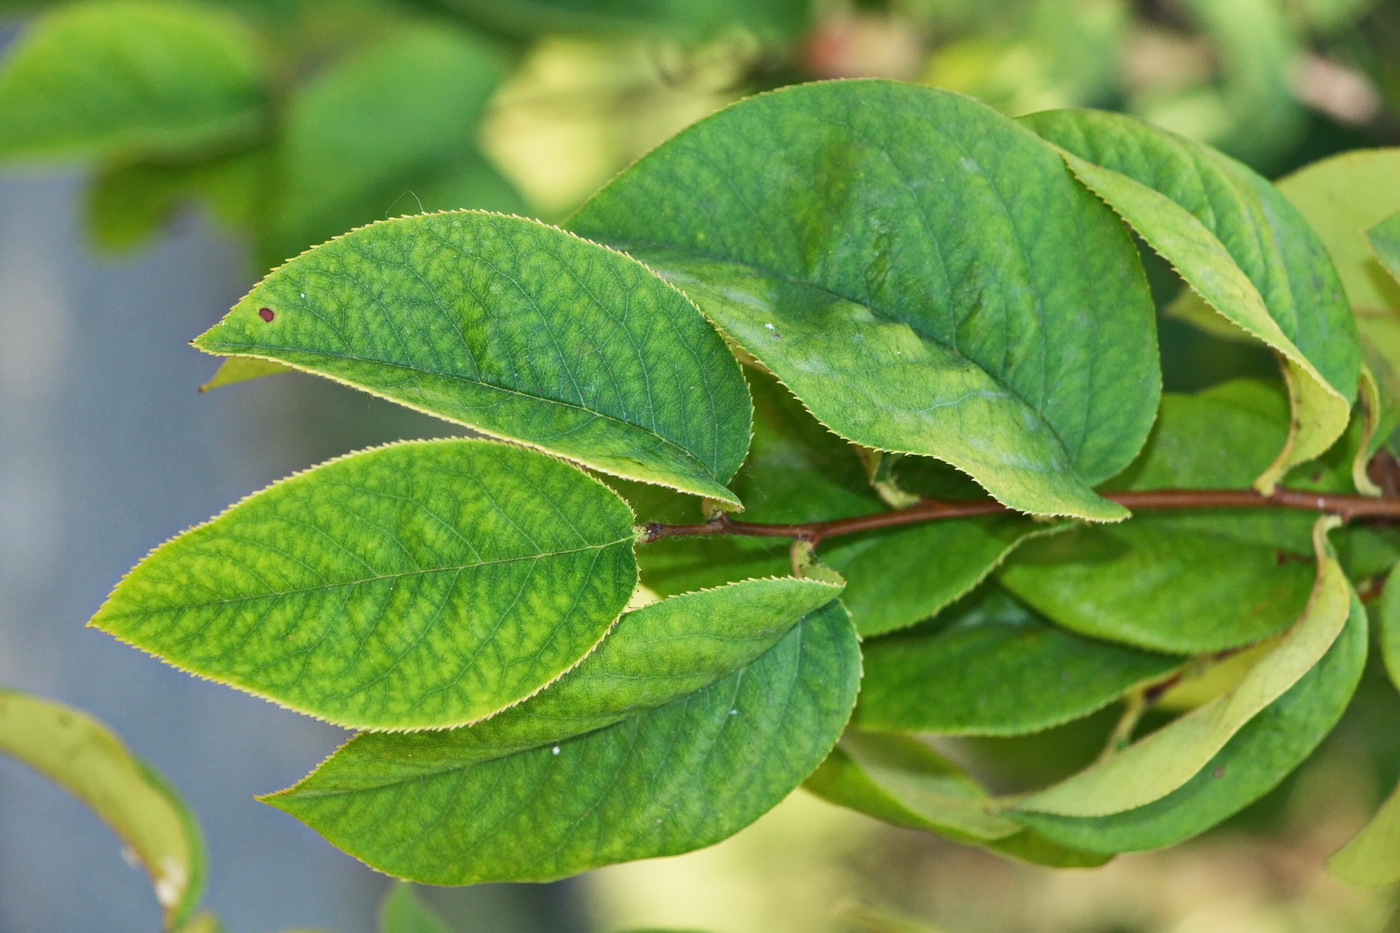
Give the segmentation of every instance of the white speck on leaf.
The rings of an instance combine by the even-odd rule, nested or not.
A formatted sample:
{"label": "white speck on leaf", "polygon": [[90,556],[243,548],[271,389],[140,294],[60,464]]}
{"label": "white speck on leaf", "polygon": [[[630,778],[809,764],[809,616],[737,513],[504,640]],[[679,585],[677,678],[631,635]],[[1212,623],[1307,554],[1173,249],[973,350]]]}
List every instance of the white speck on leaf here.
{"label": "white speck on leaf", "polygon": [[765,323],[764,326],[767,330],[774,331],[776,327],[771,323]]}
{"label": "white speck on leaf", "polygon": [[737,715],[739,711],[736,709],[731,709],[729,714],[732,715]]}
{"label": "white speck on leaf", "polygon": [[560,747],[555,745],[552,749],[552,755],[560,755]]}
{"label": "white speck on leaf", "polygon": [[183,867],[170,855],[163,855],[153,881],[156,898],[163,908],[173,908],[179,901],[187,881]]}

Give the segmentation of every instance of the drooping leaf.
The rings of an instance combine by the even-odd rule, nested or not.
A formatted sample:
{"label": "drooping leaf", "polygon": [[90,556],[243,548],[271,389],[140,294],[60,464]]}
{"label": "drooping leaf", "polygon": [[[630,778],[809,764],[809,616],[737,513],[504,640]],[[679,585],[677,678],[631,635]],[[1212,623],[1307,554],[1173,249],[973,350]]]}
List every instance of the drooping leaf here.
{"label": "drooping leaf", "polygon": [[[1059,624],[1080,634],[1171,653],[1194,654],[1226,650],[1276,635],[1298,619],[1314,583],[1309,513],[1280,509],[1197,510],[1140,514],[1120,526],[1076,529],[1025,544],[998,573],[998,580],[1020,599]],[[1279,394],[1256,382],[1224,383],[1196,395],[1167,395],[1143,456],[1113,484],[1124,489],[1203,488],[1246,488],[1284,436],[1288,406]],[[1345,482],[1345,467],[1335,476],[1318,467],[1317,483]]]}
{"label": "drooping leaf", "polygon": [[809,791],[827,801],[903,827],[932,832],[963,843],[974,844],[1033,863],[1061,867],[1095,867],[1108,861],[1101,855],[1077,852],[1060,846],[989,811],[991,799],[977,783],[924,743],[909,736],[864,734],[849,730],[819,769],[803,785]]}
{"label": "drooping leaf", "polygon": [[503,50],[465,31],[416,25],[391,32],[371,46],[337,62],[290,100],[279,151],[280,191],[265,259],[274,264],[350,229],[395,215],[463,208],[524,212],[524,204],[482,155],[477,145],[480,118],[489,98],[505,74],[508,62]]}
{"label": "drooping leaf", "polygon": [[0,753],[9,754],[67,790],[100,816],[124,842],[150,876],[168,930],[179,930],[200,898],[205,872],[203,846],[196,823],[184,804],[149,766],[131,754],[109,729],[77,709],[14,691],[0,689]]}
{"label": "drooping leaf", "polygon": [[866,730],[926,732],[953,735],[1014,735],[1042,730],[1089,714],[1105,706],[1133,688],[1164,676],[1184,663],[1180,659],[1087,639],[1054,627],[994,587],[965,599],[931,625],[864,644],[865,676],[853,723]]}
{"label": "drooping leaf", "polygon": [[1005,815],[1063,845],[1087,851],[1109,853],[1147,850],[1172,845],[1205,831],[1269,792],[1310,755],[1340,718],[1354,692],[1364,666],[1367,647],[1366,614],[1359,600],[1353,598],[1346,627],[1319,663],[1280,698],[1255,717],[1209,762],[1175,792],[1136,809],[1100,817],[1077,817],[1012,810]]}
{"label": "drooping leaf", "polygon": [[1327,860],[1328,871],[1333,875],[1350,883],[1371,887],[1387,887],[1400,883],[1400,787],[1396,788],[1368,824]]}
{"label": "drooping leaf", "polygon": [[81,158],[184,153],[222,147],[260,132],[266,106],[259,41],[237,17],[196,4],[134,0],[95,0],[63,6],[37,20],[7,55],[0,69],[0,159]]}
{"label": "drooping leaf", "polygon": [[193,342],[206,352],[274,360],[342,382],[488,434],[554,452],[607,473],[672,487],[737,504],[725,484],[746,456],[752,412],[742,377],[729,350],[687,299],[632,259],[537,222],[480,212],[461,211],[384,221],[350,233],[291,261],[268,276],[220,322]]}
{"label": "drooping leaf", "polygon": [[449,928],[440,917],[419,897],[411,884],[400,883],[393,886],[381,905],[379,929],[381,933],[449,933]]}
{"label": "drooping leaf", "polygon": [[[860,633],[867,636],[906,627],[934,614],[977,584],[1024,538],[1047,531],[1046,527],[1017,516],[1003,515],[933,522],[831,539],[820,546],[820,558],[848,581],[842,599]],[[750,454],[732,486],[746,506],[745,520],[780,523],[816,521],[882,511],[887,507],[869,483],[854,448],[818,424],[787,391],[770,376],[754,370],[745,371],[755,403],[755,422]],[[644,579],[661,592],[674,593],[748,576],[786,573],[790,563],[786,539],[739,538],[679,538],[657,541],[638,552]],[[959,473],[943,468],[957,487],[935,490],[941,495],[982,497],[979,489]],[[649,518],[680,523],[694,521],[698,511],[688,501]],[[918,476],[920,492],[928,484],[926,476]]]}
{"label": "drooping leaf", "polygon": [[1337,518],[1320,518],[1315,534],[1319,569],[1314,593],[1301,619],[1231,690],[1117,752],[1107,755],[1086,769],[1019,802],[1019,810],[1074,816],[1101,816],[1130,810],[1161,799],[1185,784],[1224,748],[1234,735],[1293,686],[1323,657],[1345,626],[1355,595],[1325,539],[1326,531],[1340,522]]}
{"label": "drooping leaf", "polygon": [[854,701],[860,669],[855,632],[839,602],[830,602],[799,623],[756,660],[700,690],[588,733],[519,751],[502,741],[502,755],[454,762],[446,755],[431,773],[404,756],[404,740],[425,751],[433,743],[449,749],[474,729],[418,735],[373,735],[354,739],[295,787],[264,799],[315,828],[334,844],[385,872],[419,881],[452,885],[494,880],[546,880],[620,861],[680,853],[708,845],[736,832],[775,805],[820,764],[843,729]]}
{"label": "drooping leaf", "polygon": [[536,692],[575,664],[600,641],[623,609],[636,584],[631,510],[609,490],[572,466],[527,450],[485,441],[449,440],[403,443],[341,458],[273,485],[155,550],[120,583],[90,624],[184,669],[348,727],[377,729],[440,728],[477,720]]}
{"label": "drooping leaf", "polygon": [[1129,117],[1094,111],[1051,111],[1022,118],[1026,125],[1065,150],[1065,159],[1077,175],[1115,208],[1209,305],[1280,355],[1294,408],[1285,448],[1256,481],[1261,490],[1270,491],[1289,468],[1316,458],[1331,446],[1344,431],[1358,387],[1360,350],[1343,288],[1324,246],[1296,208],[1264,179],[1221,153]]}
{"label": "drooping leaf", "polygon": [[1156,408],[1159,380],[1150,303],[1132,245],[1115,217],[1073,179],[1050,147],[994,111],[952,93],[880,81],[844,81],[793,87],[741,101],[689,128],[649,154],[590,200],[569,223],[577,232],[627,249],[685,290],[721,330],[775,373],[835,433],[866,447],[934,456],[966,471],[1001,501],[1021,511],[1112,520],[1126,513],[1089,488],[1120,471],[1140,449]]}

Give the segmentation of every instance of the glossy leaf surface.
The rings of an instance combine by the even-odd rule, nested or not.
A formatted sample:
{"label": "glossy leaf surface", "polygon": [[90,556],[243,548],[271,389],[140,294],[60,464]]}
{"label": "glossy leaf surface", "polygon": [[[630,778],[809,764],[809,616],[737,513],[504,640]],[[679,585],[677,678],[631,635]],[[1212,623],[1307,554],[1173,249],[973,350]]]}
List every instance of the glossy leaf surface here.
{"label": "glossy leaf surface", "polygon": [[609,490],[572,466],[527,450],[484,441],[453,440],[405,443],[344,457],[276,484],[155,550],[121,582],[90,624],[190,671],[348,727],[400,729],[454,726],[482,718],[533,693],[574,665],[599,642],[628,601],[636,582],[631,510]]}
{"label": "glossy leaf surface", "polygon": [[194,342],[209,353],[270,359],[333,379],[487,433],[558,453],[601,471],[735,503],[725,485],[746,455],[752,413],[743,380],[731,353],[688,300],[632,259],[537,222],[486,213],[463,211],[386,221],[358,230],[302,255],[273,272],[215,326]]}
{"label": "glossy leaf surface", "polygon": [[821,763],[843,729],[854,701],[859,674],[858,650],[853,628],[838,602],[830,602],[794,627],[758,659],[698,691],[576,737],[454,765],[444,761],[436,772],[425,773],[403,756],[399,741],[456,743],[461,732],[403,736],[372,736],[353,741],[296,787],[265,799],[319,830],[329,841],[380,869],[413,880],[451,885],[494,880],[545,880],[620,861],[679,853],[711,844],[743,828],[782,799]]}
{"label": "glossy leaf surface", "polygon": [[1364,666],[1367,646],[1366,617],[1359,600],[1353,599],[1346,627],[1323,658],[1283,696],[1251,720],[1217,755],[1175,792],[1139,808],[1102,817],[1075,817],[1010,810],[1006,815],[1057,842],[1076,849],[1106,853],[1148,850],[1172,845],[1205,831],[1264,795],[1307,758],[1337,722],[1352,697]]}
{"label": "glossy leaf surface", "polygon": [[1135,455],[1148,431],[1160,388],[1151,307],[1132,245],[1116,218],[1069,174],[1053,150],[1028,132],[980,104],[946,92],[873,80],[803,85],[744,100],[695,125],[653,151],[589,201],[569,223],[573,229],[636,254],[686,291],[724,332],[775,373],[835,433],[868,447],[930,455],[963,469],[1004,503],[1023,511],[1116,520],[1125,513],[1089,488],[1121,470]]}
{"label": "glossy leaf surface", "polygon": [[1184,662],[1180,659],[1089,639],[1059,629],[993,587],[970,596],[931,624],[906,633],[867,641],[863,647],[866,673],[853,723],[862,729],[927,732],[950,735],[1014,735],[1042,730],[1094,712],[1136,686],[1164,676]]}
{"label": "glossy leaf surface", "polygon": [[1268,492],[1291,466],[1317,458],[1343,433],[1357,389],[1360,359],[1356,333],[1340,280],[1324,247],[1297,209],[1263,178],[1223,154],[1132,118],[1095,111],[1051,111],[1022,118],[1025,124],[1066,151],[1066,160],[1078,176],[1121,214],[1209,305],[1281,355],[1293,402],[1293,417],[1284,452],[1258,477],[1258,485]]}
{"label": "glossy leaf surface", "polygon": [[221,146],[257,134],[264,118],[261,51],[255,36],[235,17],[197,4],[116,1],[70,4],[39,19],[7,54],[0,72],[0,158],[87,157],[186,152]]}
{"label": "glossy leaf surface", "polygon": [[95,812],[119,836],[150,877],[168,929],[179,929],[199,900],[204,880],[204,854],[199,832],[189,811],[157,774],[127,750],[118,737],[100,723],[76,709],[14,691],[0,689],[0,752],[14,757],[67,790]]}
{"label": "glossy leaf surface", "polygon": [[1101,816],[1133,809],[1165,797],[1206,766],[1242,728],[1296,684],[1322,658],[1344,628],[1356,597],[1325,540],[1326,530],[1338,520],[1321,519],[1316,532],[1319,564],[1318,579],[1310,603],[1299,622],[1253,665],[1238,684],[1224,694],[1063,781],[1020,802],[1017,809],[1075,816]]}

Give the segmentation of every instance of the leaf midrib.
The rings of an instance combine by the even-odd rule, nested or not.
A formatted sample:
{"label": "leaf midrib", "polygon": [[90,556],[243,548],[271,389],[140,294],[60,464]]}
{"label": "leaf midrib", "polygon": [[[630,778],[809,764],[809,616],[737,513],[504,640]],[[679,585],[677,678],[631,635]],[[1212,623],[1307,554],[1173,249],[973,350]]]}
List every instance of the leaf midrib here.
{"label": "leaf midrib", "polygon": [[[411,372],[418,372],[471,384],[532,400],[567,407],[621,425],[647,433],[679,453],[686,461],[693,462],[711,478],[719,481],[717,470],[707,465],[694,454],[655,429],[573,402],[545,397],[462,375],[390,360],[301,348],[260,344],[237,345],[225,342],[221,351],[212,342],[205,348],[212,352],[225,352],[230,355],[269,359],[301,369],[297,364],[275,357],[261,357],[256,353],[246,352],[259,350],[303,353],[354,362],[363,362],[399,368]],[[478,426],[434,411],[435,417],[473,429]]]}
{"label": "leaf midrib", "polygon": [[574,548],[445,566],[382,574],[350,580],[286,590],[150,609],[133,610],[107,615],[107,619],[120,619],[134,616],[147,617],[157,613],[186,611],[265,599],[274,599],[306,593],[326,591],[386,580],[448,572],[459,572],[480,567],[547,558],[595,550],[601,550],[632,541],[633,537],[627,536],[613,541]]}

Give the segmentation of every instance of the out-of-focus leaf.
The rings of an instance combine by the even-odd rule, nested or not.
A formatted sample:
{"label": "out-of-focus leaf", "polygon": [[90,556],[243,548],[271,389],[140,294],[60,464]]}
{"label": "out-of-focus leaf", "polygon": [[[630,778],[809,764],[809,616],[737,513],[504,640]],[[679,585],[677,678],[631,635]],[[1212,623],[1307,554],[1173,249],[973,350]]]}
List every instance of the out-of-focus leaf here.
{"label": "out-of-focus leaf", "polygon": [[222,386],[276,374],[295,371],[291,367],[275,361],[249,357],[229,357],[220,364],[213,377],[207,382],[198,386],[201,392]]}
{"label": "out-of-focus leaf", "polygon": [[693,0],[438,0],[439,4],[472,22],[519,36],[529,37],[547,33],[572,32],[595,34],[662,32],[685,38],[703,37],[736,26],[751,28],[766,37],[794,36],[810,18],[811,12],[808,0],[708,0],[698,3]]}
{"label": "out-of-focus leaf", "polygon": [[60,157],[115,158],[215,150],[256,135],[262,128],[266,108],[261,50],[256,36],[236,16],[196,4],[134,0],[92,0],[63,6],[37,20],[9,52],[0,66],[0,159],[30,159]]}
{"label": "out-of-focus leaf", "polygon": [[1346,627],[1321,661],[1280,698],[1255,717],[1209,762],[1175,792],[1137,809],[1099,817],[1077,817],[1009,810],[1006,815],[1063,845],[1092,852],[1110,853],[1149,850],[1174,844],[1205,831],[1267,793],[1308,757],[1341,717],[1352,696],[1364,667],[1367,647],[1366,614],[1359,600],[1353,598]]}
{"label": "out-of-focus leaf", "polygon": [[401,754],[400,739],[421,746],[460,741],[451,733],[370,736],[350,742],[295,787],[263,799],[306,822],[337,846],[384,871],[424,883],[461,884],[495,880],[546,880],[621,861],[681,853],[708,845],[733,834],[773,807],[821,763],[844,728],[854,701],[859,675],[859,654],[854,628],[835,600],[807,617],[758,659],[705,688],[602,728],[554,743],[427,769]]}
{"label": "out-of-focus leaf", "polygon": [[220,322],[193,342],[213,354],[270,359],[347,384],[480,431],[563,455],[597,470],[739,504],[725,485],[745,458],[752,420],[748,393],[733,355],[691,302],[633,259],[538,222],[482,212],[462,211],[379,222],[309,251],[270,274]]}
{"label": "out-of-focus leaf", "polygon": [[1393,568],[1386,578],[1377,609],[1377,620],[1379,640],[1382,661],[1392,683],[1400,690],[1400,572]]}
{"label": "out-of-focus leaf", "polygon": [[441,918],[419,897],[411,884],[400,883],[393,886],[380,907],[380,933],[449,933],[449,928]]}
{"label": "out-of-focus leaf", "polygon": [[195,821],[180,799],[149,766],[131,754],[111,731],[79,710],[18,692],[0,689],[0,752],[11,755],[69,791],[104,820],[117,833],[149,874],[168,929],[180,930],[201,895],[205,871],[203,847]]}
{"label": "out-of-focus leaf", "polygon": [[439,728],[474,721],[530,696],[568,670],[597,645],[623,610],[636,585],[633,514],[611,491],[569,464],[520,448],[476,439],[403,443],[347,456],[275,484],[155,550],[123,580],[89,623],[180,668],[328,720],[354,728]]}
{"label": "out-of-focus leaf", "polygon": [[479,120],[489,98],[504,76],[508,61],[504,51],[465,31],[421,26],[403,28],[333,65],[289,101],[285,130],[279,146],[279,194],[264,257],[273,264],[351,229],[389,216],[461,208],[477,208],[523,214],[525,205],[478,150]]}
{"label": "out-of-focus leaf", "polygon": [[937,620],[938,624],[866,642],[863,649],[865,674],[853,724],[865,729],[976,735],[1014,735],[1045,729],[1091,713],[1112,702],[1132,688],[1161,677],[1183,664],[1183,660],[1083,638],[1055,627],[992,586],[964,600]]}
{"label": "out-of-focus leaf", "polygon": [[1369,887],[1387,887],[1400,883],[1400,787],[1398,787],[1382,805],[1371,821],[1340,849],[1327,859],[1328,872],[1345,881]]}
{"label": "out-of-focus leaf", "polygon": [[1148,297],[1132,243],[1113,214],[1071,177],[1050,146],[987,107],[947,92],[881,81],[842,81],[793,87],[743,100],[685,130],[647,155],[590,200],[569,222],[573,230],[630,251],[687,292],[718,327],[777,375],[825,426],[867,448],[935,456],[968,473],[1000,500],[1018,510],[1113,521],[1126,513],[1091,490],[1136,456],[1156,408],[1160,380]]}

